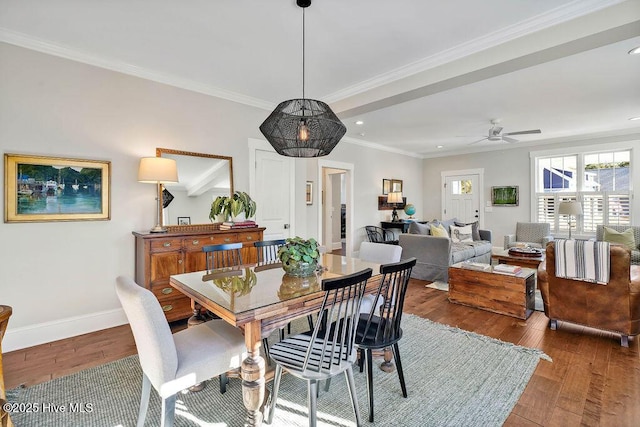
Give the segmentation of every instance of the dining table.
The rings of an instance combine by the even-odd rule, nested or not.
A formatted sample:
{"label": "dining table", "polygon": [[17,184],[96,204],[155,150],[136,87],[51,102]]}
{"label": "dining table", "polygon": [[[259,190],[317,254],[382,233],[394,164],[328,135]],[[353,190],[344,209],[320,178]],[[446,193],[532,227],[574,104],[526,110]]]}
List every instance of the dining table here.
{"label": "dining table", "polygon": [[247,411],[245,426],[258,426],[262,424],[263,418],[262,408],[265,407],[265,361],[260,352],[263,337],[267,337],[271,332],[284,327],[292,320],[319,312],[324,294],[321,284],[323,280],[347,275],[371,268],[374,274],[368,281],[365,292],[370,294],[377,292],[380,279],[380,264],[365,261],[355,258],[325,253],[321,255],[316,273],[309,277],[296,277],[286,274],[280,263],[259,266],[254,264],[174,275],[170,276],[170,285],[189,297],[196,312],[202,307],[229,323],[243,330],[248,356],[243,360],[240,370],[242,381],[243,403]]}

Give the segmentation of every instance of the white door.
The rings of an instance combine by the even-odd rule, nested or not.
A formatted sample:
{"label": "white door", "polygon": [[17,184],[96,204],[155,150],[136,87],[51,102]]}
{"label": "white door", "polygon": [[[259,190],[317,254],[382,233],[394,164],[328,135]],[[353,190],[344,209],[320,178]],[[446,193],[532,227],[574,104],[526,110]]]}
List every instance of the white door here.
{"label": "white door", "polygon": [[444,206],[443,219],[456,218],[462,222],[468,223],[480,220],[480,205],[479,176],[475,174],[457,175],[446,176],[444,186],[445,202]]}
{"label": "white door", "polygon": [[259,226],[266,227],[264,234],[264,240],[281,239],[291,237],[290,207],[291,203],[290,196],[291,190],[290,165],[291,159],[273,152],[257,149],[255,153],[255,180],[254,184],[255,192],[252,196],[257,203],[256,220]]}

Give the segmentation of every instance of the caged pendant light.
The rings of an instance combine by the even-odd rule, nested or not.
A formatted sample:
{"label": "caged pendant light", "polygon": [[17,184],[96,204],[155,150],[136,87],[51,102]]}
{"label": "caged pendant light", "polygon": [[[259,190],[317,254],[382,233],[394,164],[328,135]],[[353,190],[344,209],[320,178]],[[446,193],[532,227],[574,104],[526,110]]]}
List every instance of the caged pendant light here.
{"label": "caged pendant light", "polygon": [[305,58],[305,8],[311,5],[311,0],[296,0],[297,5],[302,8],[303,23],[302,40],[303,49],[302,60],[302,99],[292,99],[281,102],[261,125],[259,129],[269,142],[280,155],[291,157],[318,157],[328,155],[338,143],[346,132],[346,127],[325,102],[312,99],[306,99],[304,90]]}

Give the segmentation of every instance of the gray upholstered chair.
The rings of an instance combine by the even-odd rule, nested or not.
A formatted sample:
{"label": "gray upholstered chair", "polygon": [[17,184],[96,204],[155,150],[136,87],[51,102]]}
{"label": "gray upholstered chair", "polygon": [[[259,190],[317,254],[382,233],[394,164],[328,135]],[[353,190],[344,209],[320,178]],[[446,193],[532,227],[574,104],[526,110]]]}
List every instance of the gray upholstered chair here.
{"label": "gray upholstered chair", "polygon": [[[132,329],[143,373],[142,393],[137,424],[140,427],[144,425],[152,385],[162,399],[161,426],[173,426],[175,415],[176,393],[226,372],[239,367],[246,356],[245,342],[241,331],[222,320],[212,320],[172,334],[159,302],[152,292],[140,286],[129,278],[120,276],[116,282],[116,292]],[[240,401],[237,410],[242,410]],[[230,410],[226,407],[219,410]]]}
{"label": "gray upholstered chair", "polygon": [[395,245],[391,245],[380,243],[366,242],[362,242],[360,248],[359,255],[359,259],[370,262],[382,264],[391,263],[400,261],[402,252],[402,247]]}
{"label": "gray upholstered chair", "polygon": [[[362,241],[359,252],[359,259],[380,264],[387,264],[399,262],[402,254],[402,247],[398,245],[390,245],[381,243],[363,242]],[[376,299],[373,295],[365,295],[362,300],[361,309],[361,313],[370,313],[372,305]],[[376,309],[381,306],[384,300],[381,296],[376,303]]]}
{"label": "gray upholstered chair", "polygon": [[516,234],[509,234],[504,236],[504,249],[509,249],[509,248],[521,245],[526,245],[537,248],[545,248],[547,243],[553,240],[550,230],[550,224],[546,223],[540,223],[518,222],[516,225]]}

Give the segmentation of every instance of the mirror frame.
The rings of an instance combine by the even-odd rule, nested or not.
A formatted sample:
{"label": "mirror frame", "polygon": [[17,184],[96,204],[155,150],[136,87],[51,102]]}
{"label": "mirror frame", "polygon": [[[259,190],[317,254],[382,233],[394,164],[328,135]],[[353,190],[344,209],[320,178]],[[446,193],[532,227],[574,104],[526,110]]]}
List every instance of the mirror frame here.
{"label": "mirror frame", "polygon": [[[188,156],[201,157],[224,160],[229,160],[230,187],[230,196],[234,194],[233,177],[233,170],[232,157],[217,155],[193,152],[163,148],[156,148],[156,157],[162,157],[162,153],[167,154]],[[170,232],[203,231],[215,230],[219,229],[219,223],[218,223],[183,225],[164,225],[164,210],[161,210],[160,215],[160,224]],[[161,200],[164,187],[160,184],[157,197]]]}

